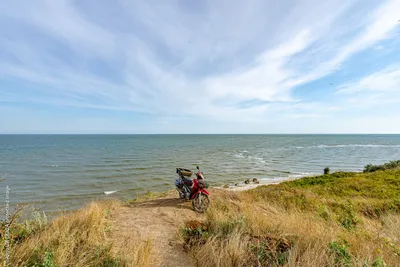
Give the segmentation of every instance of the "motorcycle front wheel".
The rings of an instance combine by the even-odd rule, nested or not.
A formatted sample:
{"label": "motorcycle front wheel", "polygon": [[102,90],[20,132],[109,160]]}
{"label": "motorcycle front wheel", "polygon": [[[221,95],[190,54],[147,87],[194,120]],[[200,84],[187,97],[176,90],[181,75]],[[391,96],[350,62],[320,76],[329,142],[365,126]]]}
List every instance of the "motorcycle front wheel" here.
{"label": "motorcycle front wheel", "polygon": [[192,205],[194,210],[197,212],[201,213],[205,212],[208,208],[210,204],[210,201],[208,196],[204,194],[199,194],[195,196],[195,197],[192,201]]}

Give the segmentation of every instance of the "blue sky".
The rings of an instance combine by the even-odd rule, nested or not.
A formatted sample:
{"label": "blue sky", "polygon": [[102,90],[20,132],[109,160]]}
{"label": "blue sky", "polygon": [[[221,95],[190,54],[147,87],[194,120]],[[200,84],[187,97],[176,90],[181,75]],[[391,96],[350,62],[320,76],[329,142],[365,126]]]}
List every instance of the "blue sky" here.
{"label": "blue sky", "polygon": [[213,0],[195,1],[186,0],[154,1],[65,0],[25,1],[16,0],[3,3],[0,12],[0,133],[400,133],[400,0],[323,0],[260,0],[238,1]]}

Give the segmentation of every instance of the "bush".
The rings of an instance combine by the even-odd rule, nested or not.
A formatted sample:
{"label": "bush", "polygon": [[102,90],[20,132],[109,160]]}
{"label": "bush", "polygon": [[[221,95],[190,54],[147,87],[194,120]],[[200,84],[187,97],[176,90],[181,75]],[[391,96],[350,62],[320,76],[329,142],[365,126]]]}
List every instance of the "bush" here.
{"label": "bush", "polygon": [[327,167],[325,168],[324,169],[324,175],[326,175],[330,173],[330,169],[331,168]]}
{"label": "bush", "polygon": [[[15,246],[21,243],[28,238],[35,234],[40,232],[46,228],[48,224],[48,219],[44,212],[40,212],[36,210],[32,213],[30,220],[21,221],[23,211],[26,206],[17,206],[13,212],[10,216],[8,226],[5,221],[0,221],[0,238],[4,239],[2,234],[6,232],[7,225],[9,228],[10,234],[9,239],[11,246]],[[3,239],[0,243],[0,251],[4,245]]]}
{"label": "bush", "polygon": [[400,160],[395,160],[381,165],[377,165],[369,164],[365,166],[363,171],[366,172],[375,172],[380,170],[384,170],[399,169],[400,167]]}

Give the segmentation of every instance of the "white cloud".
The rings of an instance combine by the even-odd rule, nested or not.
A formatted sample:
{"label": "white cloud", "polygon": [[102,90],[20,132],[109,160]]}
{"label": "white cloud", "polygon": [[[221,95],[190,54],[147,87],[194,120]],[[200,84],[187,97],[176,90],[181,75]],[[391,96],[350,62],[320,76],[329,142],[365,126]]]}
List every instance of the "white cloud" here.
{"label": "white cloud", "polygon": [[342,85],[338,87],[337,92],[338,95],[345,96],[345,102],[351,107],[356,107],[366,109],[378,106],[383,107],[392,104],[400,103],[400,65],[393,65],[365,76],[356,81],[350,82]]}
{"label": "white cloud", "polygon": [[[73,5],[72,1],[66,0],[60,0],[56,1],[48,0],[35,1],[34,3],[21,0],[16,0],[3,5],[0,10],[0,14],[3,19],[7,18],[12,22],[16,22],[16,27],[17,31],[14,33],[7,32],[13,36],[26,33],[26,30],[20,31],[18,26],[26,24],[33,30],[30,34],[35,34],[35,28],[40,30],[39,34],[43,37],[50,36],[65,44],[73,47],[77,50],[84,51],[86,55],[96,52],[102,55],[110,55],[116,52],[117,46],[114,34],[86,20],[78,10]],[[38,38],[33,38],[26,41],[34,41]],[[44,44],[39,41],[39,46]],[[9,25],[9,30],[13,29]]]}
{"label": "white cloud", "polygon": [[[23,96],[16,88],[7,99],[103,109],[137,111],[158,115],[165,121],[170,117],[182,115],[213,118],[219,121],[263,121],[267,116],[318,117],[337,110],[333,104],[327,109],[324,103],[300,103],[293,94],[293,88],[333,73],[354,54],[371,47],[390,37],[395,28],[400,1],[390,0],[377,3],[353,0],[338,4],[337,0],[317,1],[250,1],[244,4],[238,1],[198,1],[195,8],[185,3],[156,4],[145,1],[118,1],[109,6],[100,1],[88,9],[84,2],[60,1],[10,2],[1,9],[0,14],[7,25],[13,25],[0,40],[0,49],[6,52],[6,59],[0,63],[0,78],[17,80],[35,85],[30,89],[30,93]],[[377,88],[382,85],[386,88],[395,88],[397,73],[392,69],[392,83],[387,81],[388,73],[349,85],[354,90]]]}
{"label": "white cloud", "polygon": [[386,38],[389,38],[391,31],[395,29],[398,26],[396,22],[398,18],[398,10],[400,10],[400,1],[396,0],[391,0],[384,2],[376,11],[371,14],[366,14],[365,29],[351,42],[343,48],[340,52],[328,65],[335,66],[341,63],[346,59],[352,55],[357,52],[365,49],[373,45],[377,42]]}
{"label": "white cloud", "polygon": [[358,81],[349,83],[341,86],[338,90],[338,93],[347,94],[353,94],[364,91],[386,92],[384,93],[391,92],[400,92],[400,65],[393,65],[395,66],[390,66],[379,71],[371,74],[364,77]]}

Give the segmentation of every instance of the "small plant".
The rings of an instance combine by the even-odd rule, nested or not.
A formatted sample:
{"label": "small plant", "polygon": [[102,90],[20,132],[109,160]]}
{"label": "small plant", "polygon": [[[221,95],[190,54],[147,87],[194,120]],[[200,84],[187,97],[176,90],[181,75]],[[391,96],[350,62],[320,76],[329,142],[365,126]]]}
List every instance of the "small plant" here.
{"label": "small plant", "polygon": [[329,243],[329,251],[334,258],[335,265],[342,266],[350,266],[351,262],[351,255],[349,251],[350,246],[346,240],[340,241],[342,242],[333,241]]}
{"label": "small plant", "polygon": [[286,238],[276,238],[268,236],[264,238],[255,238],[250,246],[250,250],[257,260],[256,261],[262,265],[260,266],[269,266],[284,265],[288,262],[290,251],[293,247],[293,243],[288,241]]}
{"label": "small plant", "polygon": [[382,256],[379,256],[377,259],[376,258],[372,264],[372,267],[387,267],[387,265],[383,259]]}
{"label": "small plant", "polygon": [[102,264],[102,266],[107,267],[116,267],[121,266],[118,260],[114,258],[109,255],[107,255],[103,261]]}
{"label": "small plant", "polygon": [[33,219],[34,222],[39,229],[41,229],[45,228],[48,224],[48,220],[46,214],[37,210],[35,210],[32,215]]}
{"label": "small plant", "polygon": [[357,226],[359,222],[359,221],[355,214],[353,207],[351,203],[348,203],[350,204],[344,206],[338,217],[338,220],[339,222],[345,229],[350,230],[354,230]]}
{"label": "small plant", "polygon": [[41,267],[55,267],[57,266],[54,261],[54,257],[52,253],[53,252],[45,252],[43,264],[42,263]]}
{"label": "small plant", "polygon": [[185,223],[185,227],[181,230],[183,231],[183,235],[188,236],[201,236],[209,231],[209,227],[203,223],[199,221],[195,220],[190,220],[192,221],[188,221]]}
{"label": "small plant", "polygon": [[184,249],[189,251],[191,247],[198,245],[203,245],[207,242],[206,241],[210,234],[210,230],[209,226],[199,221],[195,220],[190,220],[185,223],[185,227],[181,228],[181,234],[184,240],[185,240]]}
{"label": "small plant", "polygon": [[245,217],[244,215],[239,218],[232,220],[224,221],[220,223],[219,223],[218,227],[223,236],[227,236],[234,232],[236,230],[238,230],[242,228],[244,224]]}
{"label": "small plant", "polygon": [[261,262],[265,262],[268,258],[267,246],[266,245],[264,242],[259,242],[261,243],[255,244],[250,245],[250,249],[252,253],[256,256],[257,260],[261,263]]}
{"label": "small plant", "polygon": [[324,170],[324,175],[326,175],[330,173],[330,169],[331,168],[328,167],[324,168],[323,172]]}
{"label": "small plant", "polygon": [[327,206],[323,205],[324,206],[319,206],[318,209],[318,215],[325,220],[328,221],[330,218],[331,217],[330,212]]}
{"label": "small plant", "polygon": [[45,252],[43,258],[40,253],[39,250],[35,250],[31,256],[30,257],[27,263],[27,266],[42,267],[57,267],[56,263],[54,261],[54,256],[52,252],[48,251]]}

